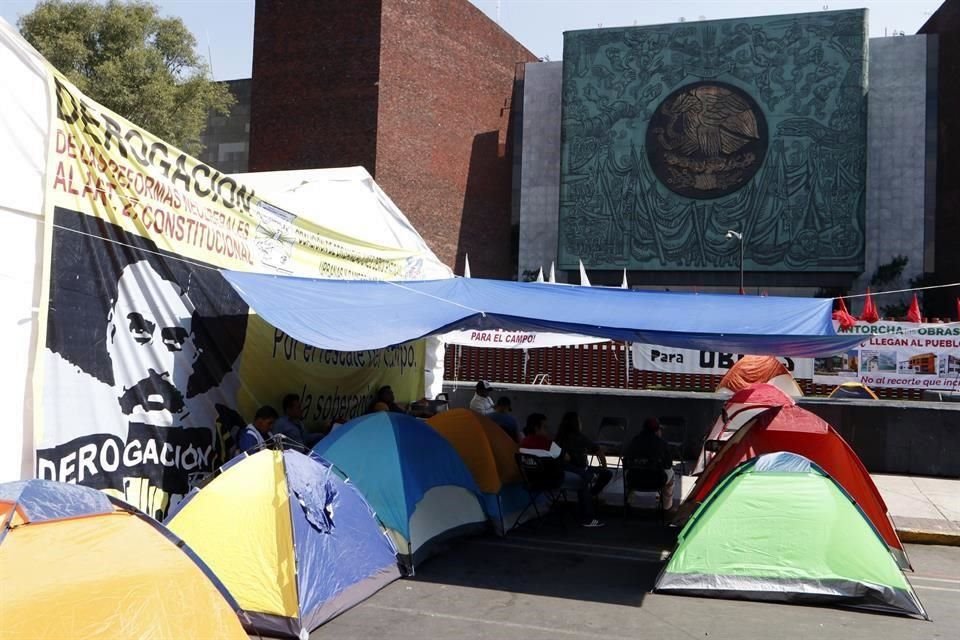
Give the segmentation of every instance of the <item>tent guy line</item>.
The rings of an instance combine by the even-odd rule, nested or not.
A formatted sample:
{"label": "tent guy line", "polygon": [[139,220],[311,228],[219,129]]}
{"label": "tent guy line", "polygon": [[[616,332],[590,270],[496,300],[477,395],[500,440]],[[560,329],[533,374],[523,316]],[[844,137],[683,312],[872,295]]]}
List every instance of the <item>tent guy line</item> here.
{"label": "tent guy line", "polygon": [[833,300],[848,298],[858,298],[870,296],[888,295],[892,294],[905,293],[943,288],[960,287],[960,282],[953,282],[953,283],[901,289],[897,290],[871,292],[860,294],[854,294],[843,296],[838,296],[831,299]]}
{"label": "tent guy line", "polygon": [[[138,250],[165,258],[178,260],[188,264],[210,270],[223,271],[217,268],[183,258],[164,254],[126,243],[98,234],[93,234],[55,224],[52,224],[54,228],[93,238],[103,240],[124,247]],[[830,300],[846,299],[895,294],[954,287],[960,287],[960,282],[884,291],[874,291],[870,293],[835,296]],[[401,283],[381,278],[372,278],[371,281],[387,283],[415,294],[420,295],[466,309],[485,316],[485,311],[456,303],[456,302],[415,290],[405,286]],[[582,285],[574,285],[566,283],[550,283],[560,286],[578,287]],[[622,286],[604,288],[624,290]],[[278,277],[284,277],[277,274],[262,274]],[[461,278],[465,277],[455,275],[454,278]],[[642,291],[644,290],[629,289],[633,291]]]}
{"label": "tent guy line", "polygon": [[158,256],[165,259],[174,260],[197,267],[213,271],[220,271],[220,269],[181,257],[162,253],[113,239],[103,235],[97,234],[93,234],[76,229],[56,224],[52,224],[53,228],[104,241],[127,248]]}
{"label": "tent guy line", "polygon": [[386,283],[409,292],[442,302],[448,304],[476,313],[485,318],[486,314],[483,310],[464,305],[453,301],[408,287],[398,282],[380,279],[377,279],[377,281]]}

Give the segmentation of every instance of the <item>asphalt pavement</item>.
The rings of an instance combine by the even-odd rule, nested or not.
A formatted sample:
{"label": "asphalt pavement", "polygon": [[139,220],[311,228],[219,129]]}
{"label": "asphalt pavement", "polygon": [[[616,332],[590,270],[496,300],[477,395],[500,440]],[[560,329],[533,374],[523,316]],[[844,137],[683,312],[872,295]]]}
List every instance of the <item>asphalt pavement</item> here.
{"label": "asphalt pavement", "polygon": [[915,571],[907,573],[932,621],[839,608],[790,605],[651,594],[654,581],[673,545],[676,530],[662,526],[648,513],[624,521],[618,513],[607,513],[608,525],[602,529],[550,526],[515,533],[505,538],[483,537],[453,541],[445,552],[421,565],[415,577],[397,581],[367,601],[318,629],[311,637],[366,640],[383,636],[395,640],[510,638],[533,640],[590,638],[595,640],[678,639],[780,639],[839,638],[843,640],[916,639],[957,639],[960,632],[960,547],[907,545]]}

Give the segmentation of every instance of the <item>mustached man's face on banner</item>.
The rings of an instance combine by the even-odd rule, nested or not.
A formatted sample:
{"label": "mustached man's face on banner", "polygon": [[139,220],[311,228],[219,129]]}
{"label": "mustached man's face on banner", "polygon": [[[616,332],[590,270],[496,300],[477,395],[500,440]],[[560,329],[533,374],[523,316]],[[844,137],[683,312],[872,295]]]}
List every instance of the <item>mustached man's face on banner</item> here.
{"label": "mustached man's face on banner", "polygon": [[184,392],[199,354],[192,331],[193,305],[177,285],[161,277],[146,260],[126,266],[119,277],[117,296],[110,311],[107,343],[120,409],[131,421],[157,426],[172,426],[185,416]]}

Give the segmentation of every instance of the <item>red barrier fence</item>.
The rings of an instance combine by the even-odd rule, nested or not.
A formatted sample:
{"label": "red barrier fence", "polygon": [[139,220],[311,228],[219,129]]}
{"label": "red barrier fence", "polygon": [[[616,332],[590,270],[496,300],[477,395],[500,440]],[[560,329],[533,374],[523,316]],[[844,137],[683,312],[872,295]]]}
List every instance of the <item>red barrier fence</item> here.
{"label": "red barrier fence", "polygon": [[[600,343],[600,344],[534,349],[529,350],[447,346],[445,357],[445,379],[453,381],[470,381],[485,380],[496,383],[533,384],[626,389],[654,389],[709,392],[715,390],[723,376],[698,374],[679,374],[636,370],[632,368],[631,350],[621,343]],[[922,392],[917,389],[897,389],[875,388],[874,392],[882,399],[901,400],[920,400]],[[806,396],[828,396],[833,386],[813,384],[811,380],[796,380]]]}

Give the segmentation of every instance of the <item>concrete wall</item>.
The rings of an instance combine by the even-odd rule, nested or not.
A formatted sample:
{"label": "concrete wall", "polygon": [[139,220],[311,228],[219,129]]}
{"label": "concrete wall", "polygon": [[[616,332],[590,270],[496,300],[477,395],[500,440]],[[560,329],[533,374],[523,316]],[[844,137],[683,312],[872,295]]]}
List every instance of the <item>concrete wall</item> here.
{"label": "concrete wall", "polygon": [[525,272],[535,274],[542,265],[546,277],[551,263],[556,261],[559,199],[562,61],[532,63],[526,64],[523,90],[523,124],[522,163],[520,193],[520,218],[518,279],[524,279]]}
{"label": "concrete wall", "polygon": [[[900,282],[905,287],[910,279],[924,272],[926,172],[928,148],[927,133],[927,37],[920,36],[871,38],[869,51],[867,213],[865,270],[854,286],[856,290],[864,291],[878,265],[890,262],[896,255],[905,255],[909,260]],[[886,296],[880,304],[890,304],[898,301]]]}
{"label": "concrete wall", "polygon": [[[949,403],[802,399],[801,406],[824,418],[847,440],[870,472],[949,477],[960,477],[960,403]],[[704,437],[721,410],[725,397],[719,394],[520,385],[499,385],[493,396],[508,395],[512,400],[514,413],[522,427],[528,413],[541,412],[547,415],[551,428],[555,429],[564,411],[575,411],[580,414],[586,434],[595,436],[602,416],[626,417],[629,422],[627,439],[638,433],[646,417],[681,416],[686,420],[686,430],[665,433],[668,440],[683,441],[686,457],[693,460],[698,454]],[[449,392],[452,407],[467,407],[473,394],[473,386],[467,383],[444,382],[444,390]]]}

